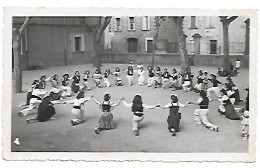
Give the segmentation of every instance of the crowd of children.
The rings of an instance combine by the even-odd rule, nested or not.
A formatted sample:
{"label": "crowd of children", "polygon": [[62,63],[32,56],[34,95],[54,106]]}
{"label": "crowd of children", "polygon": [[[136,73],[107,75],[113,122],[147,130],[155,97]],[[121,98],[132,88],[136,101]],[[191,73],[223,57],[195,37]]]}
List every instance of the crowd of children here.
{"label": "crowd of children", "polygon": [[[242,129],[243,139],[247,139],[248,135],[249,119],[249,96],[247,96],[245,108],[235,108],[234,105],[238,105],[241,101],[239,92],[230,75],[227,77],[225,83],[220,82],[213,72],[208,78],[208,72],[201,69],[198,71],[197,82],[193,84],[194,75],[185,70],[183,73],[178,73],[174,67],[171,74],[166,67],[162,73],[161,68],[158,64],[154,70],[152,66],[147,66],[147,71],[145,71],[143,66],[139,61],[135,70],[132,60],[128,67],[122,70],[117,66],[113,73],[107,68],[102,76],[100,69],[96,70],[93,75],[90,75],[90,71],[86,70],[83,74],[82,78],[83,82],[80,81],[81,77],[79,71],[75,71],[74,75],[70,77],[68,73],[63,74],[59,80],[57,73],[47,78],[45,75],[41,75],[40,80],[34,80],[27,94],[26,104],[18,105],[21,110],[18,114],[21,116],[27,116],[32,109],[38,108],[38,112],[37,117],[33,118],[27,119],[28,123],[37,121],[42,122],[53,118],[55,111],[54,104],[74,104],[71,111],[75,118],[71,120],[72,127],[84,122],[84,104],[93,98],[96,104],[98,104],[102,110],[102,114],[95,129],[95,133],[98,134],[103,130],[114,129],[112,110],[122,102],[124,106],[131,109],[133,116],[132,115],[133,132],[137,137],[139,134],[139,124],[144,118],[144,110],[149,109],[160,108],[165,109],[169,108],[170,113],[167,120],[168,124],[168,129],[174,137],[179,130],[179,125],[181,118],[181,112],[179,108],[185,107],[192,104],[199,105],[199,109],[194,109],[194,120],[197,125],[203,124],[207,128],[213,131],[219,132],[219,127],[211,123],[207,118],[209,111],[209,102],[216,100],[220,102],[218,112],[222,115],[229,119],[236,120],[242,119]],[[93,94],[89,97],[85,98],[84,94],[84,90],[91,90],[89,80],[92,76],[96,88],[104,87],[110,87],[112,86],[109,80],[110,75],[115,75],[115,86],[122,86],[122,81],[121,76],[125,72],[128,80],[128,85],[132,86],[134,82],[133,79],[135,73],[138,77],[138,85],[142,86],[146,84],[147,77],[147,86],[155,88],[161,87],[165,89],[171,88],[172,91],[181,89],[186,92],[192,91],[199,93],[200,97],[197,102],[188,102],[185,105],[178,102],[178,97],[172,93],[170,100],[172,101],[164,106],[158,105],[149,105],[143,104],[142,96],[139,93],[134,96],[132,103],[126,103],[124,97],[120,99],[118,103],[114,103],[110,101],[111,97],[110,93],[105,93],[104,100],[100,101],[95,99]],[[48,80],[51,84],[52,88],[49,93],[45,90]],[[210,99],[211,92],[215,92],[217,99]],[[66,97],[70,97],[76,94],[75,100],[66,100]],[[243,113],[242,117],[238,115],[238,111]],[[68,85],[72,79],[71,86]],[[239,70],[239,67],[235,67]]]}

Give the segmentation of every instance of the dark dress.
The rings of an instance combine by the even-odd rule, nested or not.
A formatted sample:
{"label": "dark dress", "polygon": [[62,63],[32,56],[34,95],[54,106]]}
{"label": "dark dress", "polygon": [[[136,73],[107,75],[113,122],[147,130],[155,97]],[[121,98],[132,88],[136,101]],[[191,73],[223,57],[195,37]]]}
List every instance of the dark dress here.
{"label": "dark dress", "polygon": [[236,109],[235,111],[234,107],[230,101],[230,99],[224,101],[225,105],[224,104],[225,112],[225,116],[230,119],[233,120],[240,120],[240,118],[237,114]]}
{"label": "dark dress", "polygon": [[30,100],[32,96],[32,91],[27,93],[26,105],[29,105],[30,104]]}
{"label": "dark dress", "polygon": [[62,95],[62,91],[60,90],[58,93],[50,92],[49,96],[51,99],[52,100],[60,100]]}
{"label": "dark dress", "polygon": [[170,112],[167,120],[168,124],[168,128],[170,131],[172,127],[177,133],[179,130],[179,125],[181,117],[181,113],[179,113],[179,107],[178,105],[176,106],[172,104],[172,106],[170,108]]}
{"label": "dark dress", "polygon": [[99,128],[108,130],[110,129],[114,129],[113,118],[113,116],[111,112],[111,106],[109,101],[104,101],[101,106],[102,110],[102,115],[99,120],[98,122],[99,126]]}
{"label": "dark dress", "polygon": [[37,119],[38,120],[40,121],[38,122],[43,122],[49,120],[54,114],[55,116],[55,109],[54,107],[49,104],[51,104],[50,99],[48,96],[47,98],[43,99],[38,108]]}
{"label": "dark dress", "polygon": [[79,86],[80,76],[73,76],[73,81],[71,87],[71,89],[73,93],[77,93],[79,90]]}

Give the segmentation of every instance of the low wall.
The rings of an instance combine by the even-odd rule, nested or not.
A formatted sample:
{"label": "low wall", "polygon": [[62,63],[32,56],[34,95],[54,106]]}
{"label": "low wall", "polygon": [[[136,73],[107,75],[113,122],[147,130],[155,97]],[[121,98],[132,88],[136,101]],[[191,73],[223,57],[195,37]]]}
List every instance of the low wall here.
{"label": "low wall", "polygon": [[[153,55],[152,53],[101,53],[101,58],[103,63],[123,63],[127,64],[128,63],[132,60],[135,62],[140,62],[144,64],[151,64]],[[207,66],[222,67],[224,59],[224,55],[201,55],[194,57],[190,55],[189,58],[191,63],[192,62],[194,61],[194,66]],[[170,65],[168,64],[175,65],[180,65],[181,63],[181,57],[177,54],[172,54],[166,53],[168,54],[155,54],[154,62],[156,66],[156,64],[165,65]],[[249,58],[248,56],[238,55],[232,55],[231,54],[230,59],[234,66],[235,65],[235,61],[238,57],[241,61],[241,67],[249,67]]]}

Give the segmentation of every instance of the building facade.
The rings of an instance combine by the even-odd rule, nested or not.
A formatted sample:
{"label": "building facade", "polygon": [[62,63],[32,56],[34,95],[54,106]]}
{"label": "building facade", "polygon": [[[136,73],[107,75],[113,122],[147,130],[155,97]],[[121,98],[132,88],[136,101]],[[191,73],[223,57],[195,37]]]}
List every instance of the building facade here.
{"label": "building facade", "polygon": [[[82,64],[91,62],[94,57],[93,52],[94,51],[92,39],[89,33],[86,32],[84,27],[81,23],[80,17],[31,17],[28,25],[23,33],[21,41],[21,52],[24,70],[34,67],[58,66],[67,65]],[[20,28],[23,23],[25,19],[24,17],[13,17],[13,28]],[[88,17],[87,20],[90,26],[95,26],[96,19],[93,17]]]}
{"label": "building facade", "polygon": [[[117,17],[112,17],[111,22],[104,34],[104,50],[113,52],[146,53],[151,53],[153,48],[152,48],[154,37],[156,32],[155,25],[155,16],[141,16],[129,17],[125,16]],[[183,24],[184,34],[187,36],[186,41],[188,54],[194,53],[196,47],[200,47],[200,54],[223,54],[223,41],[222,24],[218,16],[185,16]],[[166,53],[178,53],[178,48],[175,27],[173,21],[167,17],[162,21],[159,29],[157,45],[155,49]],[[229,34],[230,54],[232,55],[243,54],[245,49],[246,33],[246,26],[245,22],[248,17],[242,17],[240,16],[229,25]],[[194,43],[199,41],[199,45]]]}

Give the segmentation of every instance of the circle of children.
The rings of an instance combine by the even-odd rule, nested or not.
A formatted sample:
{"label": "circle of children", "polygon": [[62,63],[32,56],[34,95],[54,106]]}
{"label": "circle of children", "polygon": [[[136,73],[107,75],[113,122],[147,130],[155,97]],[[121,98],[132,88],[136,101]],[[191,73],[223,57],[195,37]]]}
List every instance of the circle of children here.
{"label": "circle of children", "polygon": [[[81,77],[79,71],[76,71],[74,75],[70,77],[69,74],[63,74],[59,81],[57,73],[47,78],[44,74],[39,80],[34,80],[28,92],[26,104],[20,105],[21,110],[18,116],[27,116],[33,108],[38,108],[37,117],[33,118],[27,119],[27,123],[37,122],[41,122],[54,119],[55,110],[53,106],[56,104],[73,104],[72,113],[75,118],[71,120],[72,127],[84,122],[84,103],[94,98],[95,103],[99,105],[102,110],[102,114],[95,129],[95,133],[98,134],[103,130],[114,129],[112,110],[122,102],[124,106],[131,109],[132,115],[133,132],[137,137],[139,134],[139,124],[144,118],[144,110],[158,108],[169,109],[169,115],[167,120],[168,124],[168,129],[174,137],[179,130],[179,126],[181,115],[179,108],[194,104],[199,106],[194,111],[194,120],[197,125],[203,124],[207,128],[213,131],[219,132],[219,127],[211,123],[207,118],[209,103],[210,101],[219,100],[220,102],[218,112],[227,118],[233,120],[242,120],[242,138],[247,141],[249,134],[249,90],[247,87],[248,94],[246,100],[246,108],[235,108],[233,107],[241,102],[240,98],[239,91],[229,75],[226,79],[226,83],[221,83],[215,74],[208,75],[207,71],[198,70],[197,83],[193,84],[194,75],[186,71],[182,74],[177,72],[174,67],[171,74],[166,67],[162,72],[159,64],[154,70],[152,66],[148,66],[146,73],[142,64],[138,62],[137,70],[134,70],[134,65],[132,60],[127,69],[122,70],[117,66],[113,73],[108,68],[103,74],[97,69],[93,75],[90,75],[90,71],[86,70],[83,74],[83,81],[79,82]],[[140,94],[135,94],[132,103],[126,103],[125,98],[121,98],[117,104],[110,101],[111,97],[109,93],[104,93],[104,100],[96,100],[92,94],[89,98],[84,96],[84,90],[91,90],[88,80],[92,76],[97,89],[102,86],[101,81],[103,78],[103,87],[110,87],[110,83],[108,78],[111,74],[116,76],[115,85],[119,87],[122,83],[120,77],[122,73],[126,74],[129,86],[133,85],[133,77],[134,73],[138,73],[138,85],[145,85],[146,74],[148,75],[147,86],[156,88],[161,87],[164,89],[170,88],[173,90],[182,90],[186,92],[192,91],[197,92],[200,96],[197,102],[188,102],[185,105],[178,102],[178,97],[172,93],[170,100],[172,101],[164,106],[156,105],[149,105],[143,104],[142,97]],[[44,91],[47,81],[51,82],[52,88],[50,92]],[[66,98],[76,94],[76,99],[66,101]],[[217,99],[210,99],[211,92],[215,92]],[[237,112],[244,113],[240,117]],[[69,80],[72,80],[71,87],[69,85]]]}

